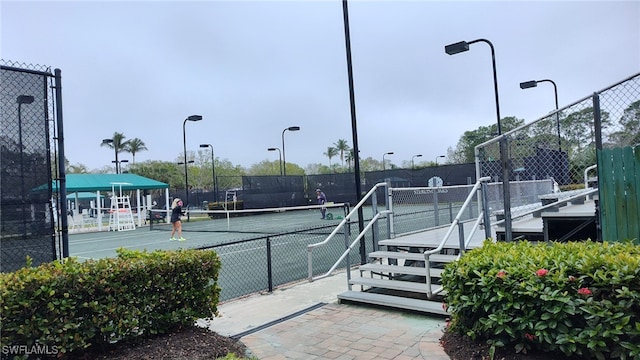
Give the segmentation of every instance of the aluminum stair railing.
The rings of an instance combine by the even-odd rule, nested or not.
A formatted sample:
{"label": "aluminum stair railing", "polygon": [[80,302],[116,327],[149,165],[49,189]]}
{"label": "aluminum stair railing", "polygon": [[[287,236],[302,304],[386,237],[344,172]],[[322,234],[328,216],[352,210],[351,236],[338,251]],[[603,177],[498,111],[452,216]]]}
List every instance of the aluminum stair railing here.
{"label": "aluminum stair railing", "polygon": [[[324,278],[329,276],[349,254],[355,245],[373,226],[381,218],[385,215],[390,214],[390,210],[376,211],[376,199],[375,195],[377,190],[382,187],[387,187],[387,183],[378,183],[372,187],[358,203],[352,209],[345,217],[327,237],[326,239],[318,243],[310,244],[307,246],[308,258],[308,279],[310,282]],[[363,230],[349,246],[345,250],[340,257],[326,273],[313,277],[313,249],[325,245],[342,229],[344,230],[346,240],[349,236],[346,228],[352,218],[356,215],[358,211],[366,202],[370,197],[374,205],[374,210],[376,214],[368,223]],[[347,271],[347,281],[350,281],[350,271]],[[347,264],[347,268],[349,268],[349,264]]]}
{"label": "aluminum stair railing", "polygon": [[[434,295],[442,291],[442,287],[436,291],[432,291],[431,270],[429,259],[431,255],[439,253],[443,249],[445,244],[453,232],[456,227],[458,227],[460,238],[459,237],[460,245],[458,258],[464,253],[465,247],[469,242],[473,234],[477,228],[481,220],[485,218],[485,227],[489,225],[486,219],[487,212],[483,210],[476,221],[467,241],[464,240],[463,233],[461,226],[460,220],[464,212],[471,202],[482,185],[491,179],[490,177],[481,177],[476,183],[470,192],[455,218],[451,224],[448,230],[439,244],[435,249],[427,250],[424,253],[426,273],[427,295],[428,299],[432,299]],[[483,207],[486,202],[483,201]]]}

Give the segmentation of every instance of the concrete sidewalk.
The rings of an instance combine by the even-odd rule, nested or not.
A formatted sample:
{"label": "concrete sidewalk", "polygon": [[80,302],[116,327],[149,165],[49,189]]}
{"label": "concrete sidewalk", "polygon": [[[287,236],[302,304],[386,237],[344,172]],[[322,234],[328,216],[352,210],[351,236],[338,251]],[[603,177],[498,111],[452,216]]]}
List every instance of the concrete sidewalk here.
{"label": "concrete sidewalk", "polygon": [[337,295],[347,290],[346,272],[338,272],[330,277],[312,282],[305,281],[278,289],[271,293],[257,294],[220,304],[218,308],[220,316],[212,320],[199,320],[198,324],[223,335],[239,339],[246,345],[252,355],[262,360],[291,359],[415,359],[449,360],[439,343],[445,323],[445,317],[425,315],[362,305],[338,304]]}

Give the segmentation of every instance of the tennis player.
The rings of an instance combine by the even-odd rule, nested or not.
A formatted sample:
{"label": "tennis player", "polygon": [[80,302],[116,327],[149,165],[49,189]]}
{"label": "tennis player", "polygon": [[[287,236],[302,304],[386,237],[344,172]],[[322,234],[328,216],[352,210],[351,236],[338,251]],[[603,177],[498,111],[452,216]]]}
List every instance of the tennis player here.
{"label": "tennis player", "polygon": [[[327,199],[325,194],[320,188],[316,189],[317,199],[319,205],[323,205],[325,204]],[[326,213],[326,207],[323,206],[320,210],[321,212],[321,219],[325,219]]]}
{"label": "tennis player", "polygon": [[[185,241],[186,240],[182,235],[181,216],[185,214],[182,210],[183,203],[181,199],[175,198],[172,204],[172,209],[171,218],[172,228],[170,240]],[[173,234],[177,231],[179,237],[176,239]]]}

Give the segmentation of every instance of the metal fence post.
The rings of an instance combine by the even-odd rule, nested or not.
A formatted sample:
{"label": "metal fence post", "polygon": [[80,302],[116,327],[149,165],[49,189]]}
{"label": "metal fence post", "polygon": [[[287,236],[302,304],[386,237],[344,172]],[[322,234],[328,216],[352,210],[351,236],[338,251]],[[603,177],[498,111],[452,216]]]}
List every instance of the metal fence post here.
{"label": "metal fence post", "polygon": [[484,180],[481,184],[481,193],[480,195],[482,199],[482,204],[483,218],[485,234],[485,239],[491,238],[491,227],[489,209],[487,197],[487,185]]}
{"label": "metal fence post", "polygon": [[267,261],[268,283],[268,290],[270,293],[273,292],[273,283],[272,262],[271,241],[270,237],[266,238]]}
{"label": "metal fence post", "polygon": [[68,220],[66,215],[68,211],[66,197],[67,197],[66,186],[65,158],[64,143],[63,118],[62,103],[62,96],[61,73],[61,69],[54,69],[55,79],[55,96],[58,145],[58,162],[59,182],[58,191],[60,212],[58,218],[62,227],[62,258],[69,258],[68,225]]}

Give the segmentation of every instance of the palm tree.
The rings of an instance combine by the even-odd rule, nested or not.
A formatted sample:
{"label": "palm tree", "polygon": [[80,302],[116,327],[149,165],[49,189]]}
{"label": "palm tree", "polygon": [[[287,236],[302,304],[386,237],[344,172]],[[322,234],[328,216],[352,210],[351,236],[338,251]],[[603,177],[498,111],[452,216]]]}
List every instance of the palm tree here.
{"label": "palm tree", "polygon": [[118,158],[117,154],[127,150],[128,145],[128,141],[125,141],[126,137],[124,134],[115,131],[111,141],[102,141],[101,146],[105,146],[114,149],[116,156],[116,174],[119,165],[118,162]]}
{"label": "palm tree", "polygon": [[350,172],[351,168],[351,164],[355,159],[354,154],[354,150],[350,148],[345,157],[346,162],[347,161],[348,165],[348,169]]}
{"label": "palm tree", "polygon": [[141,151],[148,150],[145,144],[141,139],[137,138],[133,138],[127,142],[128,144],[126,149],[124,150],[132,154],[132,162],[135,163],[135,154]]}
{"label": "palm tree", "polygon": [[340,157],[342,163],[342,167],[344,167],[344,156],[345,152],[349,151],[350,147],[348,146],[347,141],[343,139],[339,139],[334,145],[337,151],[339,151]]}
{"label": "palm tree", "polygon": [[338,149],[337,149],[333,147],[328,147],[326,152],[323,155],[327,156],[329,159],[329,168],[331,168],[331,158],[337,155],[338,155]]}

